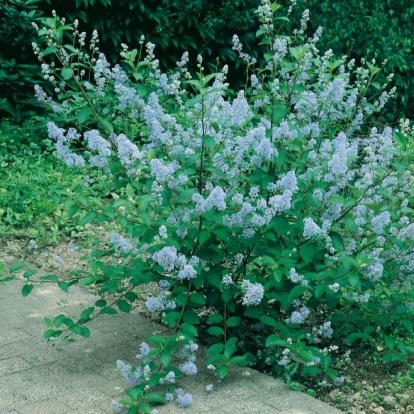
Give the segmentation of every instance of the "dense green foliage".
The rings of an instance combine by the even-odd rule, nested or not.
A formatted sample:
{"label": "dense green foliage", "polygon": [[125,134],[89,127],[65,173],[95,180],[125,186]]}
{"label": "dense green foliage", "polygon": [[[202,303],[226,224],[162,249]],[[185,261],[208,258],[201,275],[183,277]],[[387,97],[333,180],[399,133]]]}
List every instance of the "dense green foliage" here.
{"label": "dense green foliage", "polygon": [[[180,58],[183,51],[188,50],[191,56],[200,52],[212,67],[216,65],[215,58],[219,59],[221,64],[228,63],[231,69],[238,67],[238,71],[230,70],[229,81],[236,90],[243,81],[243,74],[231,45],[232,35],[238,34],[246,52],[253,57],[258,57],[254,45],[254,34],[259,26],[253,17],[253,10],[259,5],[257,0],[210,1],[204,0],[167,1],[131,0],[78,0],[74,1],[26,0],[10,0],[0,4],[0,9],[3,13],[0,41],[5,47],[1,48],[0,62],[1,66],[0,79],[6,89],[5,95],[12,107],[31,98],[33,84],[40,79],[33,65],[35,59],[29,58],[33,33],[30,22],[39,18],[42,12],[50,17],[52,7],[71,21],[78,18],[89,33],[95,28],[101,35],[101,49],[113,63],[118,59],[117,52],[121,43],[128,43],[132,48],[137,47],[142,35],[156,45],[157,56],[163,69],[174,66]],[[303,10],[308,7],[311,15],[310,36],[320,25],[325,30],[319,46],[323,50],[331,48],[337,56],[347,55],[359,61],[363,56],[369,61],[374,58],[381,61],[387,56],[388,63],[379,79],[383,83],[388,74],[395,73],[394,82],[398,89],[396,103],[387,107],[387,120],[394,122],[401,117],[414,118],[413,106],[413,38],[412,25],[414,9],[409,0],[331,1],[299,0],[288,22],[284,23],[280,33],[290,33],[295,27]],[[12,109],[3,102],[3,107],[11,113]]]}
{"label": "dense green foliage", "polygon": [[33,95],[33,89],[34,85],[42,81],[42,79],[37,62],[33,54],[32,44],[36,39],[36,33],[32,26],[32,22],[36,22],[40,24],[43,14],[39,9],[39,3],[43,0],[12,0],[8,1],[2,0],[0,3],[0,88],[1,92],[0,103],[0,114],[3,115],[6,113],[13,118],[15,122],[21,122],[24,116],[23,111],[25,105],[32,105],[39,106]]}
{"label": "dense green foliage", "polygon": [[[34,117],[20,125],[15,125],[5,120],[0,124],[0,168],[2,172],[0,176],[0,238],[18,238],[24,240],[23,244],[27,245],[29,239],[43,240],[42,246],[51,245],[67,237],[75,237],[83,233],[83,227],[78,226],[79,217],[73,217],[77,211],[72,210],[68,216],[68,209],[75,199],[80,205],[94,202],[89,199],[91,192],[90,186],[74,171],[68,168],[56,159],[56,155],[52,143],[44,132],[45,120],[40,117]],[[100,190],[101,203],[105,201],[105,194]]]}
{"label": "dense green foliage", "polygon": [[386,58],[388,62],[379,81],[383,82],[386,76],[391,73],[395,74],[393,82],[397,88],[396,103],[387,107],[388,121],[394,122],[403,117],[414,119],[414,34],[413,30],[414,20],[414,6],[411,0],[350,0],[345,2],[341,0],[298,0],[292,19],[292,23],[299,18],[301,11],[305,8],[309,8],[311,15],[310,26],[314,32],[318,26],[323,27],[324,33],[319,44],[321,50],[332,49],[337,56],[346,55],[359,61],[363,57],[368,60],[376,59],[379,64]]}

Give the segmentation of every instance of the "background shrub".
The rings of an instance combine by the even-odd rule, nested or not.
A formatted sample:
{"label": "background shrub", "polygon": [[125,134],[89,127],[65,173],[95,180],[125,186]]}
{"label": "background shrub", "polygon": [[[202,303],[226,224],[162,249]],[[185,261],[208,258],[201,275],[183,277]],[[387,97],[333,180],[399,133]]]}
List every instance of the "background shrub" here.
{"label": "background shrub", "polygon": [[44,87],[48,87],[42,79],[37,60],[33,54],[32,44],[37,38],[36,33],[31,23],[36,22],[41,25],[43,13],[38,7],[42,0],[2,0],[0,3],[0,89],[2,93],[0,100],[0,113],[7,114],[19,122],[22,120],[21,111],[24,105],[39,105],[33,95],[34,84],[41,83]]}
{"label": "background shrub", "polygon": [[[54,8],[60,16],[66,16],[69,21],[80,20],[85,30],[90,33],[95,29],[99,31],[101,39],[101,49],[114,64],[118,59],[117,52],[121,43],[128,43],[132,48],[137,47],[142,35],[156,45],[156,52],[163,70],[173,67],[180,58],[183,51],[188,50],[192,56],[199,53],[214,67],[217,58],[230,67],[228,80],[235,90],[244,82],[244,75],[231,44],[232,37],[236,32],[244,46],[244,51],[254,57],[258,57],[254,44],[254,34],[259,26],[252,13],[258,4],[257,0],[210,1],[204,0],[121,0],[114,2],[110,0],[76,0],[72,1],[56,0],[9,0],[0,3],[0,10],[3,16],[0,20],[0,42],[4,45],[0,54],[0,84],[11,107],[3,103],[2,107],[12,114],[17,104],[33,103],[32,97],[33,85],[41,80],[38,73],[33,65],[36,61],[32,55],[31,48],[33,33],[30,22],[41,18],[42,14],[49,16]],[[412,22],[414,8],[409,0],[370,0],[366,1],[352,0],[345,2],[338,0],[299,0],[291,16],[291,22],[285,22],[281,32],[291,33],[305,8],[309,9],[311,14],[310,33],[321,26],[325,29],[319,45],[322,51],[330,47],[337,56],[346,55],[359,61],[363,56],[368,60],[387,57],[388,63],[378,80],[382,83],[391,72],[395,73],[394,81],[398,91],[395,104],[387,108],[387,121],[395,121],[401,117],[414,118],[412,91],[413,87],[413,48]],[[285,0],[281,4],[290,4]]]}

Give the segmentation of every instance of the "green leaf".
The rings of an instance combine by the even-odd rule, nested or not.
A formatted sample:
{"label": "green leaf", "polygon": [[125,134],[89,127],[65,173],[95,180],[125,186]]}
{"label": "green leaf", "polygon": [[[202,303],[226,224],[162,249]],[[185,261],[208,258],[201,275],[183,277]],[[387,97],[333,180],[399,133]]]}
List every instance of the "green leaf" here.
{"label": "green leaf", "polygon": [[272,226],[276,233],[281,236],[286,235],[289,229],[289,222],[286,217],[282,216],[277,216],[272,219]]}
{"label": "green leaf", "polygon": [[272,113],[273,117],[273,121],[276,123],[280,122],[289,112],[289,109],[287,108],[283,105],[275,105],[275,106]]}
{"label": "green leaf", "polygon": [[47,275],[45,276],[41,276],[40,279],[46,281],[53,281],[57,282],[59,280],[58,276],[54,275]]}
{"label": "green leaf", "polygon": [[295,286],[291,291],[288,296],[289,306],[293,303],[293,300],[301,296],[306,290],[307,289],[303,286]]}
{"label": "green leaf", "polygon": [[300,247],[300,255],[303,260],[307,263],[310,263],[314,257],[316,252],[317,247],[316,243],[311,242],[307,242]]}
{"label": "green leaf", "polygon": [[202,306],[206,304],[206,298],[202,295],[200,293],[194,292],[190,295],[190,300],[194,303],[198,305]]}
{"label": "green leaf", "polygon": [[[128,409],[128,410],[127,414],[138,414],[139,410],[140,411],[144,414],[150,413],[147,411],[144,410],[146,409],[141,409],[141,406],[144,404],[142,404],[138,406],[130,406]],[[149,407],[149,406],[145,404],[145,405]]]}
{"label": "green leaf", "polygon": [[344,248],[344,243],[342,237],[339,233],[335,232],[332,232],[328,235],[331,237],[332,242],[332,246],[339,252],[341,252]]}
{"label": "green leaf", "polygon": [[262,313],[260,309],[256,307],[250,306],[249,306],[245,309],[244,314],[244,316],[251,318],[258,319],[262,316]]}
{"label": "green leaf", "polygon": [[180,325],[180,327],[181,331],[191,337],[197,337],[198,335],[197,329],[194,326],[187,323],[184,323]]}
{"label": "green leaf", "polygon": [[204,244],[210,237],[211,236],[211,232],[205,229],[204,229],[200,232],[199,237],[199,241],[200,245],[204,245]]}
{"label": "green leaf", "polygon": [[161,364],[165,367],[168,367],[170,364],[171,358],[171,354],[169,351],[165,350],[160,353],[160,360]]}
{"label": "green leaf", "polygon": [[37,270],[29,270],[25,272],[24,271],[23,277],[27,279],[28,279],[33,275],[37,273]]}
{"label": "green leaf", "polygon": [[298,353],[298,357],[302,359],[305,362],[312,362],[314,360],[314,356],[312,352],[306,351],[301,351]]}
{"label": "green leaf", "polygon": [[128,396],[134,401],[138,401],[142,398],[143,394],[143,392],[140,388],[136,387],[133,388],[129,389],[128,389],[125,391]]}
{"label": "green leaf", "polygon": [[224,318],[223,317],[221,314],[212,314],[214,315],[210,315],[207,320],[207,324],[217,324],[222,322]]}
{"label": "green leaf", "polygon": [[223,351],[224,347],[225,346],[221,343],[217,343],[212,345],[207,349],[207,351],[206,352],[208,356],[216,355],[221,353]]}
{"label": "green leaf", "polygon": [[316,367],[312,366],[308,367],[306,367],[302,370],[300,375],[303,376],[308,376],[320,374],[322,372],[321,368]]}
{"label": "green leaf", "polygon": [[90,223],[94,220],[97,215],[98,214],[94,211],[90,211],[80,219],[79,224],[79,225],[83,226],[84,225]]}
{"label": "green leaf", "polygon": [[[92,110],[88,107],[84,107],[86,108],[81,109],[78,114],[78,123],[82,124],[90,118],[93,114]],[[76,205],[75,207],[77,207]]]}
{"label": "green leaf", "polygon": [[393,349],[395,346],[396,345],[396,341],[392,338],[388,336],[385,336],[385,344],[388,349]]}
{"label": "green leaf", "polygon": [[187,307],[184,312],[183,314],[183,318],[184,322],[186,322],[192,325],[195,325],[200,323],[200,319],[196,312],[192,309]]}
{"label": "green leaf", "polygon": [[292,47],[288,49],[291,54],[296,60],[300,60],[301,58],[301,54],[300,50],[296,47]]}
{"label": "green leaf", "polygon": [[63,67],[61,70],[61,75],[64,80],[69,80],[73,75],[73,70],[74,69],[70,68]]}
{"label": "green leaf", "polygon": [[161,404],[166,404],[166,399],[162,396],[158,394],[154,393],[150,393],[145,396],[145,400],[152,403]]}
{"label": "green leaf", "polygon": [[97,300],[95,303],[95,306],[100,307],[105,307],[107,305],[107,301],[102,299],[99,299],[101,300]]}
{"label": "green leaf", "polygon": [[148,341],[160,347],[164,345],[166,341],[165,338],[159,335],[151,335],[147,338],[148,340]]}
{"label": "green leaf", "polygon": [[277,321],[272,317],[265,315],[263,315],[260,319],[261,322],[266,325],[274,327],[277,326]]}
{"label": "green leaf", "polygon": [[29,284],[25,284],[27,285],[24,285],[21,291],[23,297],[25,297],[29,295],[33,289],[34,287],[34,285]]}
{"label": "green leaf", "polygon": [[179,320],[181,315],[180,316],[180,312],[169,312],[164,318],[163,316],[163,320],[170,328],[174,328]]}
{"label": "green leaf", "polygon": [[131,306],[126,300],[122,299],[120,300],[119,300],[117,304],[119,309],[123,312],[126,313],[130,313],[131,309]]}
{"label": "green leaf", "polygon": [[91,275],[81,280],[79,283],[80,286],[87,286],[91,284],[95,281],[95,276]]}
{"label": "green leaf", "polygon": [[22,264],[16,264],[10,267],[10,271],[9,269],[10,274],[14,273],[18,271],[24,267],[26,265],[21,263]]}
{"label": "green leaf", "polygon": [[114,309],[109,307],[105,307],[100,310],[100,314],[107,314],[112,315],[117,314],[117,311]]}
{"label": "green leaf", "polygon": [[90,337],[90,332],[88,328],[84,326],[80,326],[76,324],[74,324],[69,327],[69,329],[70,331],[78,335],[88,338]]}
{"label": "green leaf", "polygon": [[219,366],[216,370],[218,373],[220,379],[224,379],[228,374],[228,371],[229,369],[227,365],[221,365],[223,366]]}
{"label": "green leaf", "polygon": [[356,273],[350,273],[348,276],[348,280],[351,286],[356,288],[361,289],[361,284],[359,275]]}
{"label": "green leaf", "polygon": [[347,344],[351,344],[355,342],[356,340],[361,339],[365,339],[370,341],[373,342],[373,338],[369,335],[367,333],[359,332],[360,333],[356,332],[357,333],[352,333],[347,337],[346,342]]}
{"label": "green leaf", "polygon": [[56,316],[53,323],[56,328],[57,328],[63,323],[66,318],[66,316],[62,314],[61,314],[57,316]]}
{"label": "green leaf", "polygon": [[210,149],[210,150],[214,148],[216,144],[215,141],[215,139],[210,135],[205,135],[203,136],[202,137],[202,141],[205,146]]}
{"label": "green leaf", "polygon": [[229,327],[235,327],[239,325],[241,321],[241,318],[237,316],[233,316],[229,318],[228,318],[226,322],[226,325]]}
{"label": "green leaf", "polygon": [[90,319],[91,314],[94,312],[95,308],[94,307],[90,307],[84,310],[83,310],[80,316],[80,321],[84,322],[82,323],[89,321]]}
{"label": "green leaf", "polygon": [[317,299],[321,299],[323,294],[325,293],[328,288],[328,287],[327,283],[323,283],[325,282],[318,284],[315,289],[315,296]]}
{"label": "green leaf", "polygon": [[219,336],[224,335],[224,331],[223,328],[217,326],[213,326],[209,328],[208,327],[207,331],[210,335],[217,336]]}
{"label": "green leaf", "polygon": [[287,346],[288,343],[277,335],[275,334],[271,334],[266,340],[266,344],[265,342],[266,347],[281,346]]}
{"label": "green leaf", "polygon": [[235,356],[231,358],[229,362],[232,364],[241,366],[245,366],[248,365],[248,361],[245,356]]}

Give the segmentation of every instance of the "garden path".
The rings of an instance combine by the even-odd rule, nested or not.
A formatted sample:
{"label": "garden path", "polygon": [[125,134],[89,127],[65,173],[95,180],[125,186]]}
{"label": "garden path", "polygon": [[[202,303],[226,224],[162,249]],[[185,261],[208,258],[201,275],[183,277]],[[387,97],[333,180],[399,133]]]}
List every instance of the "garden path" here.
{"label": "garden path", "polygon": [[[54,285],[44,285],[35,288],[27,298],[20,297],[22,282],[18,279],[0,286],[0,413],[5,414],[113,414],[109,401],[122,397],[125,384],[115,366],[118,359],[134,364],[139,345],[149,334],[165,331],[165,328],[137,314],[105,315],[94,320],[88,325],[91,331],[91,339],[79,339],[76,343],[67,344],[56,341],[48,343],[41,338],[45,327],[43,320],[44,316],[52,318],[60,313],[77,316],[80,310],[94,303],[97,299],[93,295],[82,292],[78,287],[72,287],[68,295]],[[283,383],[251,369],[235,367],[221,384],[216,384],[212,375],[204,369],[204,361],[199,357],[199,375],[179,380],[184,391],[193,393],[193,405],[183,410],[172,404],[158,408],[160,414],[196,413],[201,414],[340,414],[341,411],[307,395],[289,390]],[[2,257],[7,267],[18,261],[12,257]],[[205,385],[215,383],[215,391],[209,394],[205,390]]]}

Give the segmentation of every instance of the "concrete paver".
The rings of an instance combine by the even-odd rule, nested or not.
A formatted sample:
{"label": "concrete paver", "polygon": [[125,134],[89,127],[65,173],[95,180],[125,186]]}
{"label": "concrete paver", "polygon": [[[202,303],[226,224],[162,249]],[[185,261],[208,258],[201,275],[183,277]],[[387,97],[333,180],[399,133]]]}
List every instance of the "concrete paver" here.
{"label": "concrete paver", "polygon": [[[111,400],[125,397],[123,391],[126,385],[116,369],[116,360],[121,359],[134,365],[140,344],[150,334],[166,332],[166,328],[137,314],[109,316],[95,319],[88,326],[91,331],[91,339],[81,338],[72,344],[59,342],[47,343],[41,338],[45,327],[43,320],[45,316],[52,318],[60,313],[78,315],[80,309],[93,305],[97,298],[73,286],[68,295],[54,285],[43,284],[35,288],[28,298],[21,298],[22,281],[16,280],[0,286],[0,372],[0,413],[8,414],[112,414]],[[302,393],[292,391],[283,383],[263,374],[245,367],[233,367],[229,376],[218,385],[213,374],[205,369],[205,358],[200,350],[197,362],[199,373],[194,377],[181,378],[178,386],[193,394],[193,405],[184,411],[175,404],[157,407],[159,414],[205,414],[340,414],[341,411]],[[214,383],[214,392],[206,393],[205,386]],[[10,257],[2,259],[10,266],[16,259]]]}

